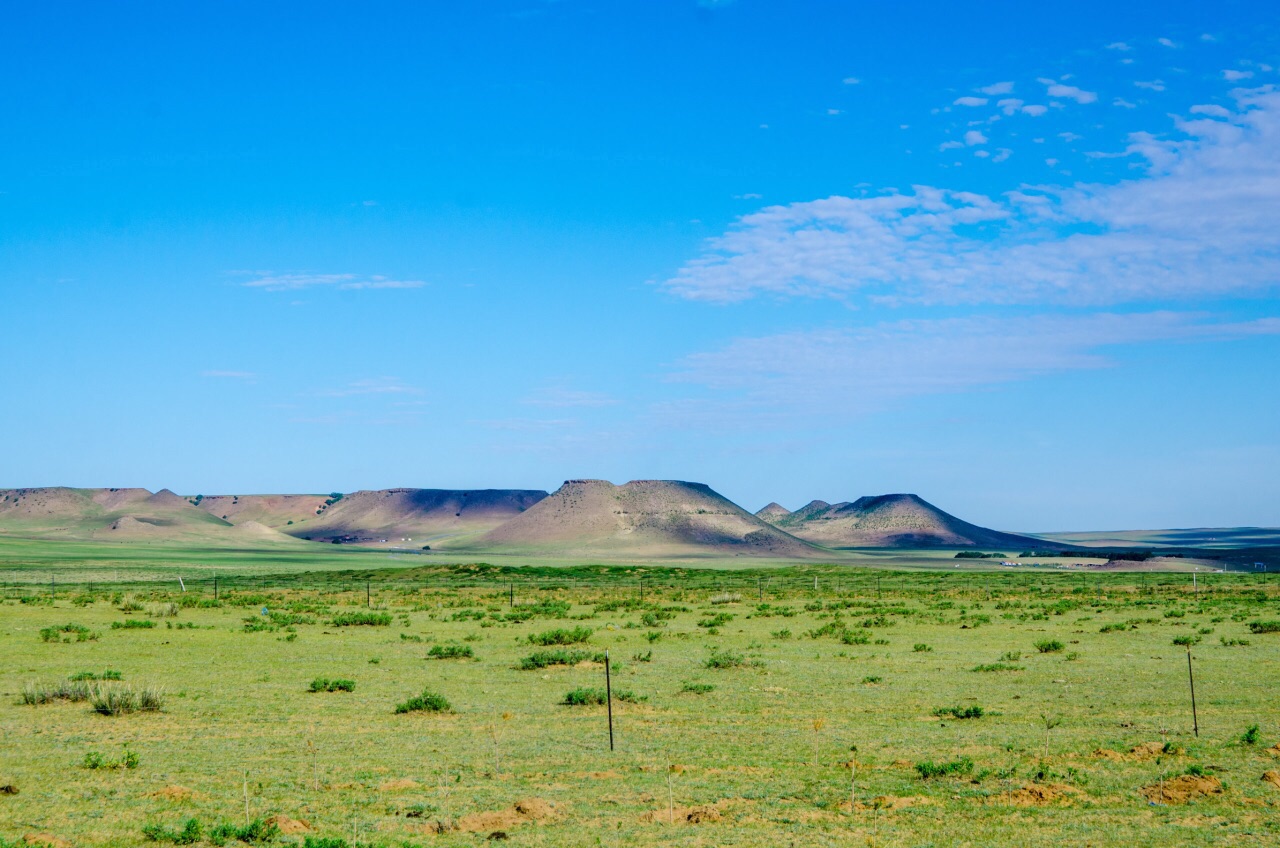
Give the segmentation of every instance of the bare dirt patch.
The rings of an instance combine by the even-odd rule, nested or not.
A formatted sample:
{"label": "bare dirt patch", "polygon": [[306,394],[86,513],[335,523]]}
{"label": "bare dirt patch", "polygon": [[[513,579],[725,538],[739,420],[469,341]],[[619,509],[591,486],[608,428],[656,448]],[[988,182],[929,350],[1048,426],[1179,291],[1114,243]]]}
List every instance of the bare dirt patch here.
{"label": "bare dirt patch", "polygon": [[536,798],[531,798],[518,801],[507,809],[469,814],[458,819],[456,829],[465,832],[488,832],[503,831],[521,824],[546,822],[558,818],[559,812],[551,802]]}
{"label": "bare dirt patch", "polygon": [[1004,795],[1004,800],[1014,806],[1025,807],[1041,806],[1057,803],[1070,803],[1074,800],[1073,796],[1077,796],[1081,794],[1080,790],[1061,784],[1027,784],[1018,789]]}
{"label": "bare dirt patch", "polygon": [[[895,811],[920,806],[932,805],[934,801],[928,797],[920,796],[898,796],[882,795],[865,802],[859,801],[854,808],[857,811]],[[843,802],[839,808],[843,811],[847,811],[851,808],[848,802]]]}
{"label": "bare dirt patch", "polygon": [[412,779],[403,778],[384,782],[377,787],[381,791],[398,791],[414,789],[418,788],[420,784]]}
{"label": "bare dirt patch", "polygon": [[1129,758],[1134,760],[1141,761],[1154,758],[1165,754],[1165,747],[1164,743],[1152,741],[1139,744],[1130,749]]}
{"label": "bare dirt patch", "polygon": [[1265,749],[1265,753],[1275,758],[1280,758],[1280,743],[1277,744]]}
{"label": "bare dirt patch", "polygon": [[310,832],[311,826],[305,821],[296,819],[280,814],[265,819],[267,824],[274,824],[282,834],[297,834]]}
{"label": "bare dirt patch", "polygon": [[71,848],[72,843],[65,839],[50,833],[44,832],[25,834],[22,838],[23,844],[33,846],[41,846],[44,848]]}
{"label": "bare dirt patch", "polygon": [[1150,801],[1161,803],[1187,803],[1203,797],[1209,797],[1223,793],[1221,782],[1217,778],[1206,776],[1182,775],[1143,788],[1140,793]]}
{"label": "bare dirt patch", "polygon": [[174,801],[184,801],[193,799],[198,797],[198,793],[188,788],[177,785],[169,785],[157,790],[146,794],[146,797],[157,798]]}
{"label": "bare dirt patch", "polygon": [[1280,770],[1269,770],[1264,772],[1260,779],[1265,782],[1270,784],[1280,789]]}

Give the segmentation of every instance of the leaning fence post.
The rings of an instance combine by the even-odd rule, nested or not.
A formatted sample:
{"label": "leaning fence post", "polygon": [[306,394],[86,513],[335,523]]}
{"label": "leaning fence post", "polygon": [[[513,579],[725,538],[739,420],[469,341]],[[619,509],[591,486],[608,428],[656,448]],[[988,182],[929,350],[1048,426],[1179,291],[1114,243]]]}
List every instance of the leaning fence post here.
{"label": "leaning fence post", "polygon": [[610,658],[608,649],[606,649],[605,656],[606,686],[606,696],[608,720],[609,742],[611,751],[614,751],[614,737],[612,707],[611,692]]}

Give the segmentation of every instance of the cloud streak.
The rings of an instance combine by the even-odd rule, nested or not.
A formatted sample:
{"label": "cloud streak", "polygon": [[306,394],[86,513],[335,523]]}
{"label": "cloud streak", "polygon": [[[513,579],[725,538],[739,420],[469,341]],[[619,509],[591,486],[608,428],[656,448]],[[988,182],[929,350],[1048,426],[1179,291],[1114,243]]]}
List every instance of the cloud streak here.
{"label": "cloud streak", "polygon": [[1280,220],[1280,92],[1236,90],[1237,111],[1176,120],[1173,137],[1133,133],[1123,154],[1142,166],[1141,177],[1116,184],[1034,188],[993,196],[928,186],[858,198],[839,196],[765,208],[744,217],[663,284],[668,291],[686,299],[728,303],[757,296],[867,298],[879,303],[1054,303],[1088,305],[1255,294],[1275,289],[1280,281],[1280,241],[1275,238],[1273,221]]}
{"label": "cloud streak", "polygon": [[259,271],[257,272],[237,272],[250,274],[254,278],[240,284],[245,287],[255,288],[267,291],[294,291],[311,288],[335,288],[339,290],[399,289],[413,289],[423,287],[427,283],[419,280],[398,280],[379,275],[367,276],[346,273],[336,274],[322,274],[306,272],[281,272]]}

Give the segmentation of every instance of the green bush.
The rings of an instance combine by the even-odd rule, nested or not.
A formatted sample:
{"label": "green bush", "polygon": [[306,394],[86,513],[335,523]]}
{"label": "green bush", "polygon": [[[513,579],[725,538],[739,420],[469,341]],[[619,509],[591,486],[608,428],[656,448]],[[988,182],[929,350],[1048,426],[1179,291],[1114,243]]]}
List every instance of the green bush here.
{"label": "green bush", "polygon": [[1260,729],[1259,725],[1255,724],[1248,727],[1245,732],[1241,735],[1240,740],[1243,744],[1250,745],[1255,745],[1259,741],[1260,735]]}
{"label": "green bush", "polygon": [[108,759],[96,751],[87,752],[82,763],[82,767],[91,770],[101,770],[136,769],[140,763],[140,757],[125,745],[121,758],[117,760]]}
{"label": "green bush", "polygon": [[916,643],[913,647],[913,652],[932,652],[932,647],[927,644],[923,643]]}
{"label": "green bush", "polygon": [[1063,651],[1065,646],[1061,641],[1046,639],[1037,641],[1033,644],[1039,653],[1055,653]]}
{"label": "green bush", "polygon": [[981,718],[984,714],[984,709],[980,706],[974,705],[966,707],[960,706],[941,707],[934,710],[932,714],[938,717],[952,717],[956,719],[970,719]]}
{"label": "green bush", "polygon": [[443,713],[452,711],[451,705],[445,697],[430,690],[424,689],[422,693],[409,699],[395,708],[395,713],[400,714],[414,712],[420,712]]}
{"label": "green bush", "polygon": [[1201,642],[1201,637],[1198,635],[1185,634],[1187,635],[1180,635],[1173,638],[1172,644],[1178,646],[1190,647]]}
{"label": "green bush", "polygon": [[1254,634],[1259,634],[1280,633],[1280,621],[1271,620],[1269,621],[1255,621],[1248,624],[1250,632]]}
{"label": "green bush", "polygon": [[155,712],[163,709],[164,699],[163,691],[156,687],[100,686],[92,689],[89,700],[94,711],[104,715],[114,716],[139,712]]}
{"label": "green bush", "polygon": [[390,626],[392,622],[392,617],[389,613],[367,612],[349,612],[335,615],[331,622],[332,626]]}
{"label": "green bush", "polygon": [[280,832],[275,822],[268,822],[261,819],[256,819],[243,827],[228,823],[219,824],[209,832],[209,841],[219,847],[232,840],[251,844],[273,841]]}
{"label": "green bush", "polygon": [[[561,704],[568,706],[597,706],[607,704],[607,692],[604,688],[580,687],[567,693]],[[637,696],[629,690],[617,689],[612,692],[613,700],[618,701],[636,703],[646,699]]]}
{"label": "green bush", "polygon": [[967,757],[961,757],[953,761],[937,763],[926,761],[915,764],[914,768],[922,779],[931,779],[941,777],[962,775],[971,773],[974,765],[972,760]]}
{"label": "green bush", "polygon": [[742,654],[716,648],[712,648],[710,655],[704,662],[704,666],[709,669],[728,669],[740,667],[746,664],[745,658]]}
{"label": "green bush", "polygon": [[203,827],[197,818],[191,818],[186,821],[181,830],[171,830],[159,824],[149,824],[143,827],[143,834],[148,840],[156,842],[166,842],[181,845],[197,844],[203,836]]}
{"label": "green bush", "polygon": [[139,619],[126,619],[126,620],[112,622],[110,626],[112,630],[125,629],[151,629],[156,626],[155,622],[151,620]]}
{"label": "green bush", "polygon": [[353,692],[355,687],[355,681],[347,679],[338,679],[316,678],[310,684],[308,691],[313,693],[324,692]]}
{"label": "green bush", "polygon": [[565,645],[571,645],[586,642],[594,632],[590,629],[582,626],[578,626],[570,629],[559,628],[530,635],[528,639],[529,643],[542,646]]}
{"label": "green bush", "polygon": [[979,672],[1023,671],[1025,667],[1006,663],[998,663],[982,664],[974,667],[971,671]]}
{"label": "green bush", "polygon": [[445,645],[434,645],[428,652],[427,657],[430,659],[456,659],[465,658],[469,659],[474,657],[473,649],[469,645],[447,644]]}
{"label": "green bush", "polygon": [[[74,635],[76,642],[95,641],[99,638],[99,634],[82,625],[71,623],[60,625],[51,626],[40,629],[39,633],[41,640],[45,642],[52,642],[63,641],[63,634]],[[72,641],[68,637],[65,641]]]}
{"label": "green bush", "polygon": [[698,694],[698,695],[707,694],[716,688],[713,684],[686,682],[683,685],[680,691],[685,693]]}
{"label": "green bush", "polygon": [[558,665],[571,666],[586,661],[600,663],[604,662],[605,656],[603,652],[593,652],[582,650],[572,650],[562,648],[535,652],[531,655],[520,660],[516,668],[523,670],[535,670]]}

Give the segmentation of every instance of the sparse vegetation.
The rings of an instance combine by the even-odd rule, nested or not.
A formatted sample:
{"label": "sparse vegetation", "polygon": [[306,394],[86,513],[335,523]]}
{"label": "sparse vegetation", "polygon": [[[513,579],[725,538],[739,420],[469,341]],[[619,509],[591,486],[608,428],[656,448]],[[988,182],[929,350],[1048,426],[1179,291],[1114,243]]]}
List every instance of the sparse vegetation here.
{"label": "sparse vegetation", "polygon": [[443,713],[453,711],[449,701],[442,695],[427,689],[421,693],[396,706],[395,713],[400,714],[414,712]]}
{"label": "sparse vegetation", "polygon": [[308,687],[308,691],[314,693],[339,692],[353,692],[355,688],[355,681],[348,679],[332,679],[320,677],[313,680]]}
{"label": "sparse vegetation", "polygon": [[470,659],[474,658],[474,651],[469,645],[451,644],[440,644],[432,646],[427,654],[428,659]]}
{"label": "sparse vegetation", "polygon": [[589,640],[593,632],[590,628],[579,626],[569,629],[561,628],[553,629],[530,635],[527,640],[531,644],[543,646],[568,645],[583,643]]}

